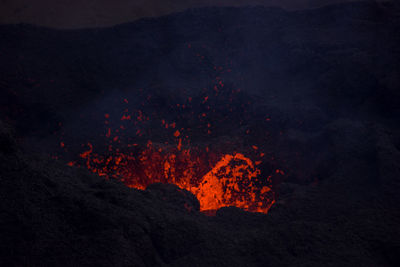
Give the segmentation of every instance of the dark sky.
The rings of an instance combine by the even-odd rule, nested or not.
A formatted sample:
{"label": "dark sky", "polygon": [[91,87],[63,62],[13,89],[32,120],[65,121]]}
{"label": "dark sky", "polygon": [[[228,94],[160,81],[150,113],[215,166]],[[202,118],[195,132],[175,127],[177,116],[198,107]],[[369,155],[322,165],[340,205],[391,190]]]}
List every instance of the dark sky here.
{"label": "dark sky", "polygon": [[353,1],[351,0],[0,0],[0,24],[11,23],[18,23],[22,22],[60,28],[75,28],[104,26],[117,24],[132,21],[142,17],[157,16],[164,15],[169,13],[183,10],[192,7],[230,5],[228,6],[247,5],[252,5],[279,6],[288,9],[299,9],[315,7],[334,2]]}

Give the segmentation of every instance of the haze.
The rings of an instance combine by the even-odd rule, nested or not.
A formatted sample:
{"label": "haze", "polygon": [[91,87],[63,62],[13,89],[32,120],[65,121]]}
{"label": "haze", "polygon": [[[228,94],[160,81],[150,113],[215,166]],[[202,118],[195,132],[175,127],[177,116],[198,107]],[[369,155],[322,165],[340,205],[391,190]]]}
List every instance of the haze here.
{"label": "haze", "polygon": [[55,28],[75,28],[98,27],[108,26],[133,21],[143,17],[154,17],[184,10],[188,8],[207,6],[236,6],[251,5],[278,6],[287,9],[300,9],[317,7],[332,3],[341,2],[348,2],[354,0],[213,0],[125,0],[56,0],[0,0],[0,24],[26,23]]}

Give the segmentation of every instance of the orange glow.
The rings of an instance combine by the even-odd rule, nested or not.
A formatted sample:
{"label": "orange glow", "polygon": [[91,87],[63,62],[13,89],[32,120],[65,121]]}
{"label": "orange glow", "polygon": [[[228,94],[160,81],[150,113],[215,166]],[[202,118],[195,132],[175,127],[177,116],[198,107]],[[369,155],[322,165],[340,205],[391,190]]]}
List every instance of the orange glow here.
{"label": "orange glow", "polygon": [[235,206],[248,211],[266,213],[274,202],[274,193],[271,189],[268,178],[261,178],[261,171],[256,167],[262,162],[258,161],[254,163],[251,159],[240,153],[222,155],[218,161],[218,155],[207,153],[209,159],[213,158],[212,162],[206,160],[207,156],[197,151],[193,152],[189,149],[183,148],[182,139],[179,139],[178,147],[160,147],[149,141],[145,149],[136,157],[131,154],[118,152],[113,153],[113,156],[105,156],[94,153],[92,144],[88,143],[89,149],[79,155],[86,161],[86,167],[91,171],[99,175],[122,180],[127,186],[143,190],[149,185],[156,182],[172,183],[193,193],[199,199],[201,211],[214,211],[222,207]]}
{"label": "orange glow", "polygon": [[175,137],[179,137],[180,136],[180,132],[177,130],[174,134]]}
{"label": "orange glow", "polygon": [[[236,102],[241,100],[240,89],[229,90],[225,85],[222,77],[215,77],[214,86],[197,98],[185,94],[185,103],[171,103],[172,110],[184,111],[175,117],[164,117],[166,114],[158,114],[142,103],[141,110],[131,108],[130,103],[126,98],[118,99],[125,105],[121,113],[111,112],[104,114],[104,129],[100,136],[106,141],[97,147],[98,142],[87,143],[87,150],[79,154],[80,160],[68,162],[70,166],[84,166],[97,175],[120,180],[129,187],[143,190],[149,185],[157,182],[174,184],[194,194],[200,202],[200,210],[207,214],[214,214],[220,207],[235,206],[247,211],[267,213],[275,201],[275,195],[272,176],[281,178],[285,173],[273,164],[266,164],[267,159],[273,161],[272,155],[263,152],[264,147],[254,140],[254,144],[243,145],[234,138],[213,139],[220,135],[218,129],[230,124],[235,125],[249,136],[253,133],[244,127],[247,114],[244,108],[251,105],[249,101],[239,107]],[[233,112],[233,108],[243,115],[231,120],[225,112]],[[225,101],[228,105],[223,107],[218,103],[227,91],[229,95]],[[64,152],[73,146],[61,143]],[[193,146],[190,138],[199,138],[192,141],[200,147]],[[153,135],[151,131],[156,126],[157,135]],[[216,66],[215,70],[221,73],[222,67]],[[147,95],[147,100],[151,100],[151,95]],[[111,122],[111,116],[115,121]],[[218,110],[224,109],[223,113]]]}
{"label": "orange glow", "polygon": [[131,115],[123,115],[121,118],[121,120],[130,120],[131,119]]}
{"label": "orange glow", "polygon": [[260,189],[253,185],[253,179],[256,179],[260,174],[260,170],[256,168],[251,160],[242,154],[238,153],[233,155],[224,155],[220,161],[202,178],[198,187],[190,188],[190,191],[196,195],[199,200],[200,204],[202,210],[216,210],[222,207],[229,206],[235,206],[245,210],[266,213],[274,201],[270,187],[265,186]]}

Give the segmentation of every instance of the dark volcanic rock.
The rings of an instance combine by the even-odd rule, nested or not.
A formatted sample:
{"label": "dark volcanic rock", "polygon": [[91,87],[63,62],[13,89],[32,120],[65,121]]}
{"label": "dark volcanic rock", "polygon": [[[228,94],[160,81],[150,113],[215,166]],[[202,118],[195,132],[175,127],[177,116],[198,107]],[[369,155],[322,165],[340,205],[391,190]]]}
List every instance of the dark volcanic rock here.
{"label": "dark volcanic rock", "polygon": [[[143,191],[128,188],[118,182],[94,176],[83,170],[64,166],[45,159],[35,159],[23,155],[15,150],[2,150],[0,165],[0,209],[1,215],[0,234],[1,238],[0,259],[4,266],[133,266],[182,266],[190,264],[197,266],[319,266],[327,264],[333,266],[367,265],[380,266],[395,266],[399,259],[399,211],[396,193],[400,189],[397,175],[398,163],[393,156],[398,152],[390,138],[376,127],[352,126],[346,121],[339,121],[326,129],[335,140],[333,153],[346,153],[333,175],[316,184],[308,186],[296,186],[286,191],[268,215],[248,213],[232,207],[219,210],[214,218],[198,213],[198,201],[188,192],[179,189],[173,185],[156,184]],[[190,203],[194,209],[187,210],[184,203]],[[1,132],[8,132],[7,128],[3,124]],[[379,161],[370,161],[371,157],[377,157]]]}
{"label": "dark volcanic rock", "polygon": [[[157,106],[159,114],[168,114],[176,120],[179,115],[170,108],[172,98],[182,104],[183,87],[191,97],[201,97],[202,88],[209,88],[215,77],[220,77],[223,82],[254,97],[252,105],[265,115],[274,110],[278,110],[273,118],[281,117],[291,125],[303,120],[302,129],[318,130],[330,119],[350,116],[360,118],[396,118],[400,116],[398,104],[400,97],[398,88],[399,80],[399,23],[396,8],[370,2],[341,5],[308,11],[290,12],[275,8],[250,7],[246,8],[212,8],[196,9],[156,19],[145,19],[135,22],[103,29],[68,31],[59,31],[24,25],[0,25],[0,70],[2,74],[0,82],[0,109],[5,116],[16,121],[16,130],[23,135],[45,136],[58,130],[60,121],[73,129],[80,128],[80,135],[72,137],[82,139],[88,135],[84,129],[88,127],[94,130],[99,128],[93,119],[82,118],[77,122],[72,120],[80,115],[76,112],[88,113],[88,106],[103,98],[102,106],[93,106],[91,111],[102,117],[105,111],[104,104],[111,95],[120,99],[129,98],[131,107],[141,107],[141,100],[150,94],[159,100],[150,107]],[[226,132],[227,122],[220,126]]]}
{"label": "dark volcanic rock", "polygon": [[[256,7],[196,9],[156,19],[144,19],[137,22],[104,29],[60,31],[24,25],[0,25],[0,104],[1,118],[13,125],[14,130],[0,121],[0,266],[398,266],[400,251],[400,192],[399,65],[399,12],[394,6],[369,2],[333,6],[315,10],[288,12],[280,9]],[[212,92],[216,75],[225,83],[221,98],[209,99],[215,126],[211,137],[196,130],[191,143],[241,140],[235,149],[260,143],[260,148],[279,158],[287,171],[287,178],[280,186],[280,195],[267,215],[246,212],[232,206],[217,210],[215,216],[206,216],[199,212],[199,202],[192,194],[173,185],[155,184],[142,191],[129,188],[116,180],[107,180],[30,151],[36,149],[46,154],[60,148],[59,139],[53,132],[63,132],[79,150],[95,132],[102,132],[105,112],[120,119],[120,100],[128,96],[131,109],[139,108],[157,118],[167,118],[192,129],[198,122],[196,115],[207,110],[201,104],[209,88]],[[193,116],[175,108],[185,94],[183,87],[193,96]],[[155,125],[148,123],[146,139],[161,139],[162,133],[150,130]],[[263,162],[260,168],[274,171],[275,163]],[[229,91],[238,88],[244,89],[233,98]],[[228,96],[232,113],[224,105]],[[153,96],[145,106],[141,100]]]}
{"label": "dark volcanic rock", "polygon": [[200,211],[200,205],[198,199],[190,192],[186,190],[180,188],[173,184],[169,184],[156,183],[149,185],[145,190],[155,197],[166,203],[169,203],[177,207],[179,207],[188,211]]}
{"label": "dark volcanic rock", "polygon": [[17,145],[16,147],[16,142],[12,133],[12,132],[11,128],[6,125],[5,126],[1,120],[0,122],[0,152],[4,153],[8,153],[15,152]]}

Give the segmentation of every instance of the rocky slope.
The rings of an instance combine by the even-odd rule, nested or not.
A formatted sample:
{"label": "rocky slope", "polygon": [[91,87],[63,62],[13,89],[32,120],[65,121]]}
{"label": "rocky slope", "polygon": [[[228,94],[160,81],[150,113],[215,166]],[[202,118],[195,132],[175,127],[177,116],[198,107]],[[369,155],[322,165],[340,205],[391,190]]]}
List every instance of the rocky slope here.
{"label": "rocky slope", "polygon": [[[1,116],[0,133],[0,265],[11,266],[266,266],[398,266],[400,251],[399,189],[400,185],[399,72],[399,13],[396,7],[367,3],[337,5],[309,11],[288,12],[279,9],[255,8],[209,8],[192,10],[156,19],[148,19],[104,29],[61,31],[22,25],[0,26]],[[143,191],[128,188],[116,181],[95,176],[80,168],[66,166],[65,162],[49,158],[59,147],[59,134],[64,132],[64,138],[77,147],[89,140],[96,141],[95,133],[101,131],[105,112],[118,115],[122,104],[113,100],[129,98],[130,109],[139,107],[145,112],[156,111],[155,118],[165,114],[187,128],[197,124],[196,115],[205,111],[201,101],[214,87],[215,81],[225,83],[223,94],[229,95],[229,90],[243,89],[226,108],[223,98],[210,98],[210,107],[215,110],[209,122],[215,124],[212,135],[195,132],[191,133],[193,144],[214,143],[229,139],[235,146],[255,144],[276,156],[285,167],[288,177],[278,186],[279,198],[267,215],[244,212],[236,208],[222,208],[213,218],[200,213],[198,201],[191,194],[172,185],[155,184]],[[200,103],[187,113],[172,107],[188,96]],[[147,139],[158,140],[164,138],[159,131],[148,131]],[[142,104],[150,93],[155,99]],[[271,122],[265,122],[265,116],[271,117]],[[150,123],[144,130],[154,129]],[[270,168],[267,161],[263,168]]]}
{"label": "rocky slope", "polygon": [[267,215],[248,213],[236,208],[219,209],[215,217],[208,217],[198,211],[199,205],[194,196],[172,185],[154,184],[144,191],[126,188],[122,183],[94,176],[81,169],[65,166],[51,160],[35,158],[22,154],[11,134],[9,128],[2,124],[0,138],[1,150],[0,171],[1,249],[0,260],[4,266],[181,266],[187,265],[202,266],[349,266],[353,265],[380,266],[397,266],[400,246],[398,197],[400,164],[400,153],[395,135],[375,125],[361,125],[348,120],[339,120],[325,129],[326,136],[333,143],[332,152],[337,163],[334,173],[316,185],[303,186],[287,183],[281,184],[281,197]]}

